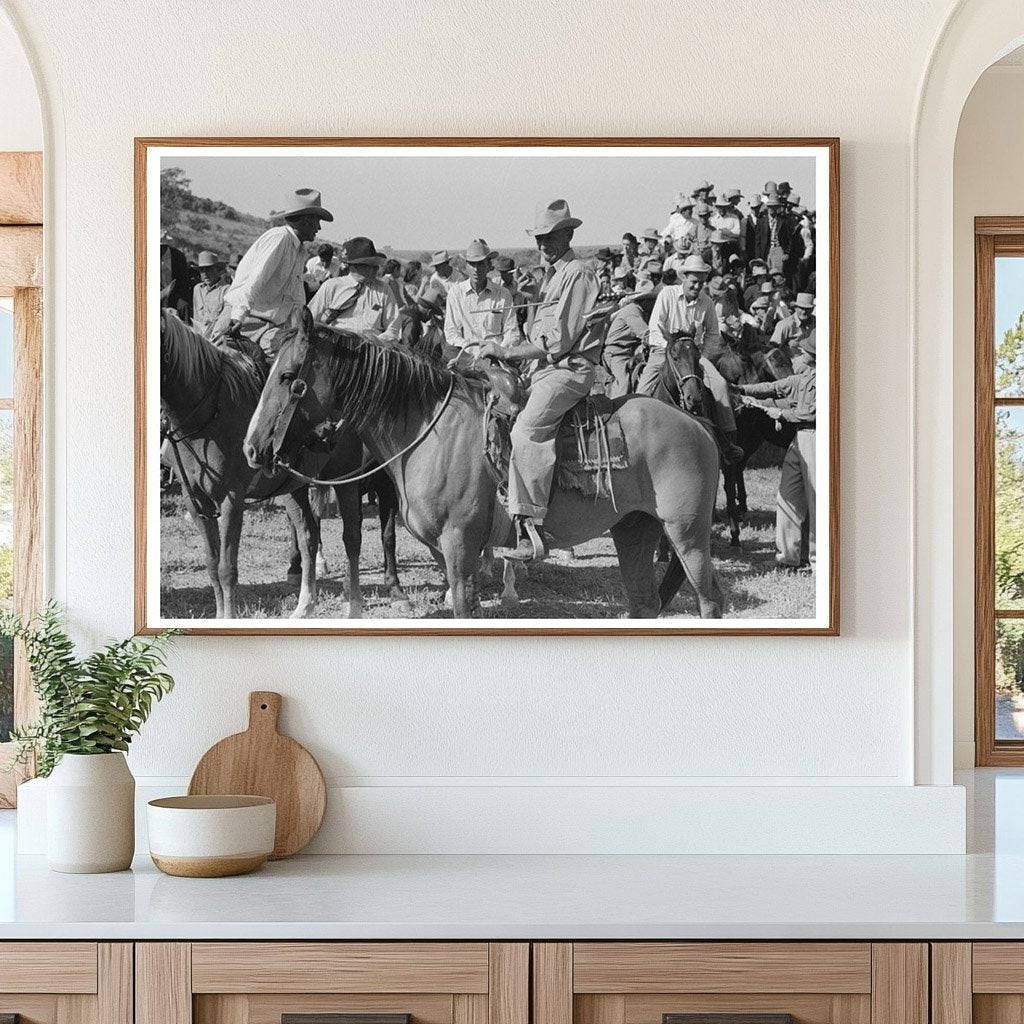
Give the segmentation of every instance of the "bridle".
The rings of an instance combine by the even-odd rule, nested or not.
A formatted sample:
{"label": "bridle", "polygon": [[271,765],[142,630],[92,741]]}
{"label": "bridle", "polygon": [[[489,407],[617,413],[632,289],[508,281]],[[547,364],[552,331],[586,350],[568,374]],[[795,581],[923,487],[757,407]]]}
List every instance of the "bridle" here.
{"label": "bridle", "polygon": [[[304,474],[290,465],[280,452],[299,404],[309,391],[307,379],[312,360],[313,345],[310,341],[298,374],[290,381],[288,402],[277,415],[271,437],[274,468],[283,470],[295,478],[309,485],[324,486],[338,486],[355,483],[373,476],[417,447],[433,429],[450,403],[455,384],[455,375],[451,374],[445,396],[429,422],[416,438],[398,452],[381,463],[373,462],[365,463],[353,474],[331,479],[323,479]],[[329,446],[343,428],[345,421],[340,419],[331,425]]]}

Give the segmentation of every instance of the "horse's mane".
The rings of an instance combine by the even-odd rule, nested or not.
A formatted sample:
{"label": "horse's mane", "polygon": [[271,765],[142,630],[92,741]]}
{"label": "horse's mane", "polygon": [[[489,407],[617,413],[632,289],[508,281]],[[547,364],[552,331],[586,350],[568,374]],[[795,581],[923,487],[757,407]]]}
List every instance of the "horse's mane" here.
{"label": "horse's mane", "polygon": [[235,405],[245,402],[256,404],[266,378],[265,363],[255,344],[245,339],[234,339],[231,344],[214,344],[180,320],[173,311],[163,310],[162,317],[161,365],[163,374],[177,378],[186,386],[193,384],[200,386],[219,377],[228,402]]}
{"label": "horse's mane", "polygon": [[378,421],[382,415],[397,414],[404,416],[414,409],[427,415],[460,375],[426,357],[403,348],[386,345],[371,335],[360,335],[333,328],[316,325],[335,350],[334,393],[344,396],[346,420],[357,432],[366,425]]}

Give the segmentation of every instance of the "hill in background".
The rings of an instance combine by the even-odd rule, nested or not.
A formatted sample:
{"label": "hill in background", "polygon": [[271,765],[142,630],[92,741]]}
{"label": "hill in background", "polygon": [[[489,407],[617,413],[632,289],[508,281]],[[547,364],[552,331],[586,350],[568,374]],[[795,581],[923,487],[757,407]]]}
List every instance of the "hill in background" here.
{"label": "hill in background", "polygon": [[[221,201],[194,195],[191,190],[191,182],[180,168],[165,168],[160,174],[161,235],[194,262],[201,250],[213,251],[226,260],[243,255],[255,239],[276,222],[272,219],[241,212]],[[518,266],[534,266],[540,263],[539,253],[534,247],[501,248],[502,254],[513,258]],[[384,245],[379,251],[404,263],[418,259],[427,267],[431,255],[430,251],[399,249]],[[331,236],[330,231],[334,224],[325,224],[325,231],[307,248],[312,256],[321,242],[327,242],[339,248],[344,239]],[[578,247],[579,254],[585,258],[591,257],[599,246]],[[461,264],[461,258],[455,258],[454,263]]]}

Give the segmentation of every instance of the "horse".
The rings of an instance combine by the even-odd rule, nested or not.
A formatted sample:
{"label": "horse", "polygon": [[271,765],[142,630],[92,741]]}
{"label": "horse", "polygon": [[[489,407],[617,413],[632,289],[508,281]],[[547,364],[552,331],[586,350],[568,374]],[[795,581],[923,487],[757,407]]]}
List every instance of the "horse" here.
{"label": "horse", "polygon": [[[328,436],[340,420],[360,434],[374,457],[386,466],[396,484],[406,529],[429,548],[449,580],[455,618],[474,618],[480,613],[475,591],[481,553],[491,537],[497,505],[497,484],[483,450],[486,389],[462,373],[438,365],[400,347],[314,323],[307,315],[300,330],[285,342],[267,379],[244,441],[249,466],[271,473],[283,461],[288,462],[317,436]],[[717,489],[718,457],[714,441],[694,419],[665,403],[640,397],[617,399],[613,415],[622,427],[629,456],[628,468],[610,471],[615,495],[586,498],[576,492],[555,486],[545,526],[556,546],[567,547],[612,532],[631,617],[657,617],[665,607],[655,583],[654,550],[664,529],[698,598],[702,618],[722,616],[722,598],[710,554],[711,521]]]}
{"label": "horse", "polygon": [[[747,500],[744,473],[750,459],[765,442],[786,450],[796,433],[795,424],[770,418],[763,410],[754,406],[743,405],[735,410],[736,442],[743,452],[743,457],[731,464],[722,464],[723,484],[726,500],[726,512],[730,525],[730,546],[740,546],[740,527],[747,513]],[[793,373],[790,356],[779,347],[765,352],[756,342],[757,336],[754,328],[749,328],[739,335],[722,334],[722,345],[711,359],[729,385],[768,382]]]}
{"label": "horse", "polygon": [[[180,321],[173,311],[161,310],[160,346],[161,398],[166,427],[164,444],[204,543],[207,571],[214,593],[217,618],[235,618],[237,613],[238,549],[246,503],[280,496],[294,532],[293,542],[299,548],[300,592],[292,618],[309,617],[316,602],[316,559],[320,538],[319,518],[311,508],[306,484],[283,473],[271,479],[252,470],[241,451],[246,429],[257,404],[266,374],[264,358],[255,343],[236,338],[229,344],[214,344]],[[359,575],[361,540],[360,495],[357,487],[338,487],[337,491],[343,522],[343,541],[348,559],[349,616],[360,617],[363,604]],[[396,496],[388,478],[377,479],[385,568],[385,584],[393,601],[406,601],[398,580],[395,547]],[[338,434],[337,443],[320,468],[325,472],[349,474],[363,463],[363,445],[353,434]]]}

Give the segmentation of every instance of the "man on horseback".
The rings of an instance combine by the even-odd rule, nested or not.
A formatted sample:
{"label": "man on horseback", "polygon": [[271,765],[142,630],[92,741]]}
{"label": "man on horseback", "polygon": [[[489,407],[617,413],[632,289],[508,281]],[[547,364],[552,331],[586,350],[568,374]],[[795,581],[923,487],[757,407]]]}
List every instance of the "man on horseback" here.
{"label": "man on horseback", "polygon": [[397,341],[399,330],[399,304],[392,289],[379,278],[379,270],[386,261],[369,238],[358,236],[345,241],[339,252],[339,261],[349,267],[347,274],[325,280],[308,304],[314,320],[359,334],[369,331],[386,341]]}
{"label": "man on horseback", "polygon": [[742,457],[742,450],[735,444],[736,432],[735,418],[726,382],[712,361],[722,345],[718,321],[713,302],[704,289],[704,283],[710,268],[699,255],[690,255],[682,265],[683,280],[681,284],[663,286],[651,312],[649,337],[650,353],[637,387],[637,394],[653,396],[657,390],[669,352],[669,345],[688,338],[698,350],[705,383],[713,398],[713,417],[724,441],[722,455],[729,462]]}
{"label": "man on horseback", "polygon": [[272,361],[291,327],[292,317],[306,304],[303,276],[305,268],[304,245],[316,237],[322,221],[333,221],[333,215],[321,206],[321,193],[314,189],[298,189],[288,200],[279,215],[284,218],[284,224],[268,229],[252,244],[239,263],[231,286],[224,295],[224,309],[211,331],[214,339],[225,335],[244,336],[259,343],[268,361]]}
{"label": "man on horseback", "polygon": [[492,339],[507,349],[519,342],[519,332],[512,294],[505,286],[489,280],[493,259],[498,255],[481,239],[475,239],[463,254],[470,273],[469,279],[452,285],[448,290],[444,324],[445,342],[453,349],[465,351],[468,356],[476,356],[481,345]]}
{"label": "man on horseback", "polygon": [[539,303],[526,341],[505,348],[491,340],[481,346],[479,355],[515,363],[530,363],[528,401],[511,429],[512,453],[509,477],[509,511],[514,520],[518,543],[511,556],[522,561],[546,558],[548,546],[543,533],[556,463],[556,436],[563,416],[591,390],[600,356],[603,330],[588,319],[598,298],[599,286],[594,270],[579,258],[571,246],[573,234],[582,221],[573,217],[566,201],[557,199],[539,211],[532,233],[546,265]]}

